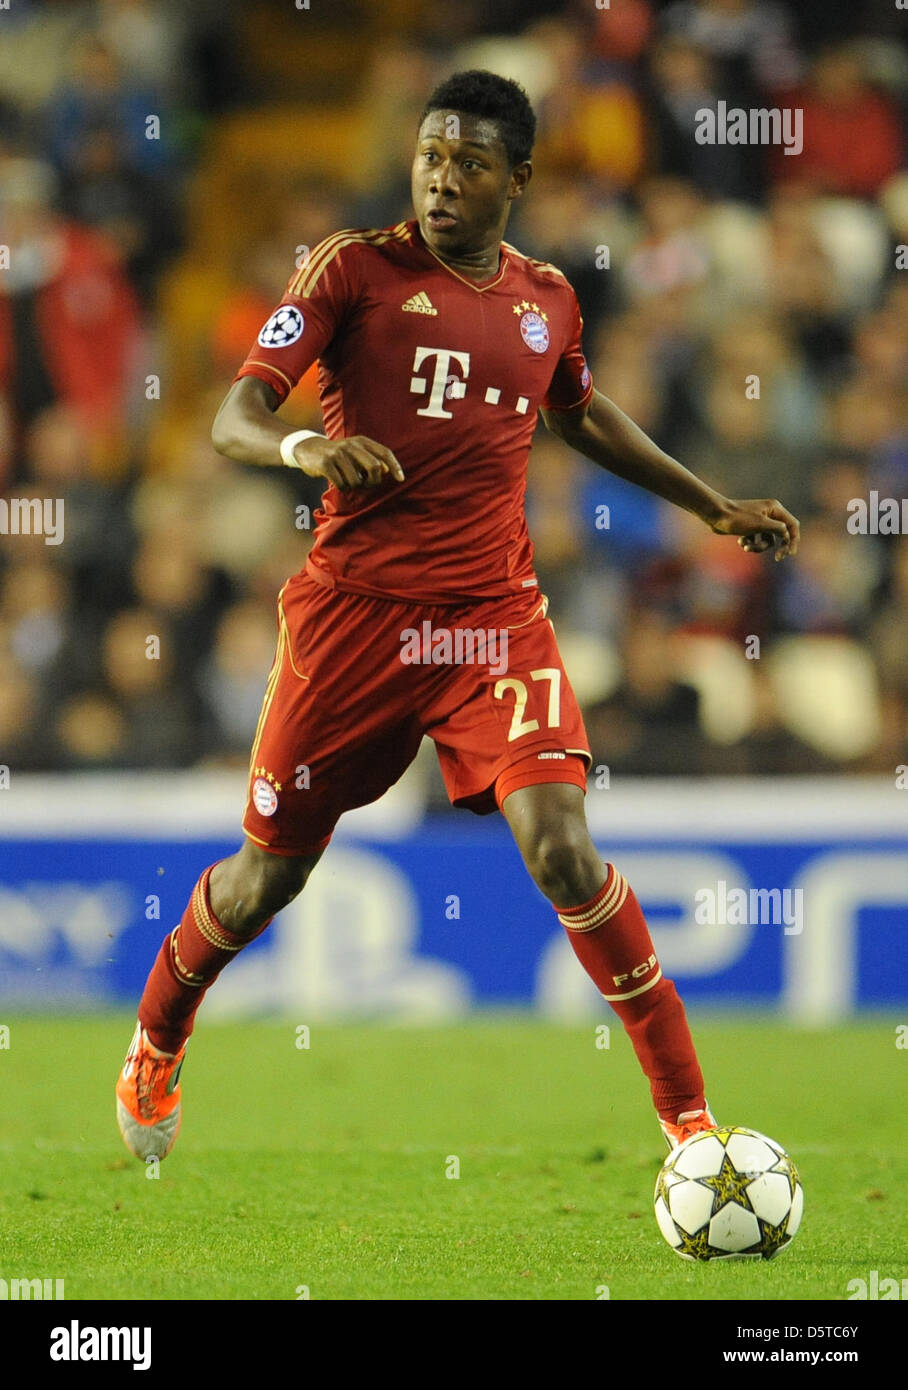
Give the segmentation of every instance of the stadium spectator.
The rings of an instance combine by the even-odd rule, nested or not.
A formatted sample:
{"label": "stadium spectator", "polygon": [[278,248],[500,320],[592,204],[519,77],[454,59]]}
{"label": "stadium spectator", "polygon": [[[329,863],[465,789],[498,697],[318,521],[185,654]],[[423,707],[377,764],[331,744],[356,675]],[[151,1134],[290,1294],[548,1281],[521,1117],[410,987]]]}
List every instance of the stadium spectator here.
{"label": "stadium spectator", "polygon": [[872,615],[873,600],[882,576],[882,565],[872,538],[847,534],[842,514],[814,516],[810,526],[810,535],[803,549],[803,562],[796,575],[780,576],[777,609],[779,626],[785,630],[806,633],[856,634],[867,629]]}
{"label": "stadium spectator", "polygon": [[751,689],[752,707],[749,731],[739,740],[722,750],[722,772],[727,775],[781,777],[830,774],[837,770],[836,761],[801,737],[786,724],[776,689],[765,663],[753,662],[751,668]]}
{"label": "stadium spectator", "polygon": [[115,702],[105,690],[88,690],[71,696],[61,702],[53,727],[53,743],[56,766],[67,771],[95,771],[112,770],[123,767],[128,755],[126,722]]}
{"label": "stadium spectator", "polygon": [[586,710],[593,762],[607,765],[611,773],[651,776],[693,775],[709,770],[710,752],[700,724],[698,691],[678,677],[673,669],[673,636],[670,621],[656,610],[632,610],[628,612],[622,650],[623,678],[615,693]]}
{"label": "stadium spectator", "polygon": [[128,566],[134,540],[128,518],[124,515],[122,490],[92,475],[90,440],[72,410],[61,403],[47,408],[31,423],[22,444],[27,473],[36,489],[46,496],[57,498],[64,504],[65,543],[53,548],[52,561],[66,577],[79,616],[71,615],[71,622],[82,623],[90,614],[103,615],[122,601],[123,575]]}
{"label": "stadium spectator", "polygon": [[670,615],[679,630],[691,634],[726,638],[742,651],[749,635],[766,632],[770,626],[775,573],[754,563],[754,558],[737,548],[722,547],[720,537],[703,537],[695,519],[686,514],[669,513],[666,527],[670,540],[661,554],[654,558],[638,577],[635,586],[635,598],[640,605],[646,602]]}
{"label": "stadium spectator", "polygon": [[86,125],[80,143],[74,145],[62,179],[61,207],[74,221],[99,230],[117,250],[128,275],[145,300],[149,301],[159,273],[178,247],[179,240],[176,215],[169,192],[168,181],[153,177],[126,162],[123,136],[118,127],[102,120],[96,125]]}
{"label": "stadium spectator", "polygon": [[201,751],[197,737],[199,717],[191,692],[184,679],[175,680],[177,670],[172,633],[162,622],[160,615],[146,609],[134,608],[124,610],[111,619],[104,633],[101,648],[101,666],[107,686],[124,720],[125,730],[120,757],[123,766],[134,768],[158,768],[186,764],[196,759]]}
{"label": "stadium spectator", "polygon": [[662,15],[662,28],[665,33],[682,37],[708,53],[720,67],[724,87],[736,94],[735,104],[746,107],[760,103],[761,94],[793,86],[800,73],[800,59],[793,37],[790,11],[773,0],[674,0]]}
{"label": "stadium spectator", "polygon": [[148,0],[99,0],[96,18],[96,32],[122,69],[142,86],[163,91],[173,90],[178,94],[186,79],[186,27],[194,18],[181,12],[180,7]]}
{"label": "stadium spectator", "polygon": [[67,588],[64,576],[47,557],[34,552],[22,554],[21,563],[10,565],[0,589],[0,620],[3,624],[8,653],[23,671],[40,676],[52,667],[63,648],[67,629]]}
{"label": "stadium spectator", "polygon": [[797,159],[786,158],[780,150],[774,151],[773,166],[776,179],[792,177],[810,181],[822,192],[869,198],[874,197],[888,179],[900,169],[904,156],[902,124],[896,104],[886,95],[869,84],[860,50],[851,43],[828,49],[815,60],[807,87],[792,94],[791,103],[803,109],[803,151]]}
{"label": "stadium spectator", "polygon": [[652,153],[661,173],[689,180],[703,193],[722,198],[756,198],[762,186],[762,168],[745,146],[698,142],[695,137],[699,111],[716,108],[719,99],[730,94],[718,83],[714,64],[706,51],[682,37],[669,35],[656,44],[651,53],[648,94]]}
{"label": "stadium spectator", "polygon": [[690,311],[688,292],[703,286],[710,272],[708,247],[697,226],[702,204],[695,191],[681,180],[660,177],[645,181],[638,189],[644,233],[638,243],[630,250],[626,260],[625,279],[631,301],[637,301],[652,296],[677,296],[683,299],[685,317]]}
{"label": "stadium spectator", "polygon": [[48,104],[45,114],[46,141],[50,158],[61,173],[77,173],[79,156],[87,133],[102,127],[119,132],[128,166],[149,175],[164,170],[172,163],[173,150],[168,121],[157,92],[122,71],[113,52],[98,34],[89,34],[74,48],[71,79]]}
{"label": "stadium spectator", "polygon": [[60,4],[10,4],[3,12],[2,42],[0,46],[0,95],[14,104],[22,117],[28,120],[60,87],[65,78],[73,46],[84,32],[85,10],[82,5]]}
{"label": "stadium spectator", "polygon": [[640,99],[630,78],[620,69],[589,63],[581,30],[565,21],[552,19],[534,29],[534,40],[545,48],[553,64],[552,83],[548,91],[539,101],[540,137],[535,157],[542,167],[570,178],[594,180],[594,189],[603,196],[632,187],[644,171],[646,158],[646,124]]}
{"label": "stadium spectator", "polygon": [[211,739],[213,748],[236,764],[245,766],[248,761],[248,730],[257,723],[263,695],[262,672],[268,670],[273,656],[275,643],[275,623],[272,605],[252,599],[247,599],[228,608],[219,622],[211,655],[200,671],[200,689],[213,725]]}
{"label": "stadium spectator", "polygon": [[0,397],[19,429],[28,426],[45,408],[60,401],[70,407],[95,447],[108,443],[122,424],[139,342],[139,321],[135,296],[109,243],[99,235],[59,216],[53,209],[54,181],[48,166],[32,159],[8,160],[0,169],[0,242],[9,248],[9,269],[0,276]]}
{"label": "stadium spectator", "polygon": [[0,666],[0,747],[3,751],[4,766],[18,768],[43,768],[47,766],[43,757],[41,724],[38,705],[38,689],[34,679],[15,663],[7,659]]}
{"label": "stadium spectator", "polygon": [[711,485],[731,496],[739,496],[755,488],[760,495],[777,496],[782,493],[791,498],[793,507],[802,509],[809,490],[809,455],[777,434],[771,412],[761,406],[763,398],[755,399],[742,375],[731,372],[710,355],[703,360],[701,383],[702,389],[703,427],[691,435],[686,443],[685,456],[698,460],[698,468]]}
{"label": "stadium spectator", "polygon": [[903,722],[903,734],[908,734],[908,547],[901,545],[893,548],[893,562],[886,599],[875,613],[870,628],[872,646],[883,691],[900,705]]}
{"label": "stadium spectator", "polygon": [[[596,9],[594,17],[594,50],[599,57],[614,62],[633,65],[641,60],[655,30],[655,17],[653,7],[649,0],[611,0],[610,6]],[[580,17],[580,5],[575,4],[572,13]]]}
{"label": "stadium spectator", "polygon": [[140,539],[132,567],[133,588],[137,601],[170,631],[175,669],[190,671],[204,659],[211,645],[214,624],[227,597],[214,571],[207,568],[190,535],[183,533],[173,534],[169,529],[150,532]]}

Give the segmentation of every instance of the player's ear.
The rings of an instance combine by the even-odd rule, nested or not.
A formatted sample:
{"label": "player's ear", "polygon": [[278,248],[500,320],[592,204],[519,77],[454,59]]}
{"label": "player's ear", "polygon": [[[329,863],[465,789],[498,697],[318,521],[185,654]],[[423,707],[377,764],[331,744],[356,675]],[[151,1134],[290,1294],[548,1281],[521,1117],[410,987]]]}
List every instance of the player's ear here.
{"label": "player's ear", "polygon": [[515,166],[511,173],[507,199],[512,200],[523,195],[532,177],[533,170],[531,161],[527,160]]}

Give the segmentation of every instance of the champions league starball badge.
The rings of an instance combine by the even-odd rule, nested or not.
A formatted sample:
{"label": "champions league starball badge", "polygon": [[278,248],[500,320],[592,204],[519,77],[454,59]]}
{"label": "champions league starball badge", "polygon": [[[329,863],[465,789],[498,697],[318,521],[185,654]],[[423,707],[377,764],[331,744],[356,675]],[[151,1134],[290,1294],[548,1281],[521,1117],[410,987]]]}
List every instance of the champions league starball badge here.
{"label": "champions league starball badge", "polygon": [[278,308],[270,317],[259,333],[258,342],[264,348],[278,348],[290,345],[300,337],[304,329],[304,318],[300,311],[293,305],[285,305]]}

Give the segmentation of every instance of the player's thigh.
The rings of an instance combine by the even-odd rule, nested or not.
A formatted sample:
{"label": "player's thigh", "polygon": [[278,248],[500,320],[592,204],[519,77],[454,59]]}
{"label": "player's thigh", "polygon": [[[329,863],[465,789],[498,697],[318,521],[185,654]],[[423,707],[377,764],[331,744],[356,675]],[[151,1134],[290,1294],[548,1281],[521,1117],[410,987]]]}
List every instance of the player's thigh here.
{"label": "player's thigh", "polygon": [[342,813],[375,800],[398,779],[415,755],[421,735],[407,690],[408,668],[400,661],[401,606],[328,590],[301,576],[286,585],[279,603],[278,646],[252,748],[248,798],[242,826],[252,844],[276,855],[318,854],[325,848]]}
{"label": "player's thigh", "polygon": [[452,802],[483,811],[496,809],[496,784],[511,771],[514,779],[507,791],[535,782],[566,783],[585,788],[585,770],[591,759],[582,715],[562,662],[553,628],[538,597],[527,621],[509,624],[514,604],[490,605],[476,616],[502,623],[496,648],[497,664],[478,662],[455,667],[436,709],[442,714],[427,729],[437,746],[440,765]]}

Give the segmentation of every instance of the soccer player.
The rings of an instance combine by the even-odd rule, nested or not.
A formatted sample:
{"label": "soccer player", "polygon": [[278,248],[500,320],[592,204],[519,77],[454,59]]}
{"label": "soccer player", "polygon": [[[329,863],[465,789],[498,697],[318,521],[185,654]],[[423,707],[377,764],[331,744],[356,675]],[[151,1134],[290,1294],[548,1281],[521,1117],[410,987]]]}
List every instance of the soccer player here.
{"label": "soccer player", "polygon": [[[199,1003],[220,972],[302,890],[344,811],[376,800],[408,768],[424,735],[434,739],[450,800],[481,814],[501,810],[534,882],[554,908],[581,963],[625,1026],[642,1068],[669,1148],[713,1123],[681,999],[662,971],[634,891],[616,866],[603,862],[588,832],[583,805],[590,754],[581,714],[565,673],[533,567],[523,501],[529,451],[539,411],[549,429],[592,462],[694,513],[714,532],[737,537],[747,551],[794,554],[799,523],[777,500],[727,500],[663,452],[593,384],[581,344],[582,321],[574,291],[556,267],[529,258],[502,240],[511,207],[530,185],[535,118],[523,88],[488,71],[458,72],[435,89],[421,117],[412,172],[413,219],[385,229],[342,231],[322,242],[295,274],[218,410],[211,437],[219,452],[244,463],[291,466],[327,480],[312,552],[277,598],[277,649],[252,750],[242,849],[203,871],[179,925],[165,938],[139,1003],[137,1027],[117,1087],[118,1122],[127,1147],[139,1158],[168,1154],[181,1124],[179,1072]],[[325,434],[286,430],[277,409],[316,358]]]}

